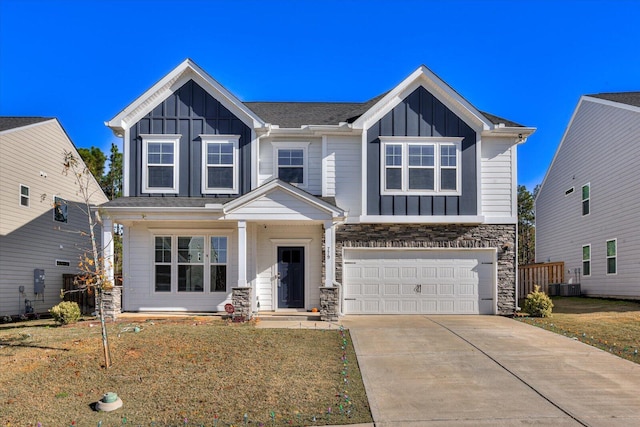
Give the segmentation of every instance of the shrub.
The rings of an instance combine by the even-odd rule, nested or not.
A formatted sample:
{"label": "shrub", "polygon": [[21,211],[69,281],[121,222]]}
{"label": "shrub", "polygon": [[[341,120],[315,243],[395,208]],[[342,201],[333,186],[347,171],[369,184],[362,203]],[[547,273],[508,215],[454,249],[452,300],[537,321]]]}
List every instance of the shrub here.
{"label": "shrub", "polygon": [[64,324],[69,324],[77,322],[81,316],[81,312],[79,307],[76,302],[64,301],[53,307],[49,311],[49,312],[57,323]]}
{"label": "shrub", "polygon": [[551,299],[548,295],[541,291],[539,286],[535,284],[534,291],[528,294],[524,302],[523,311],[534,317],[550,317],[552,313],[553,303]]}

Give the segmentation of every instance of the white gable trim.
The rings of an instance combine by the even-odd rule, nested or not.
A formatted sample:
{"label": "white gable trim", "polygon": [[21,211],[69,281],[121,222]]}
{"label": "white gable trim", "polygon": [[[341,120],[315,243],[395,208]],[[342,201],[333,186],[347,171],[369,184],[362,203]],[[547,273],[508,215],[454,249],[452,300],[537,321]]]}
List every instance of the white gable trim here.
{"label": "white gable trim", "polygon": [[423,65],[415,71],[387,94],[353,123],[353,127],[366,129],[390,111],[416,89],[421,86],[427,90],[446,106],[466,121],[477,132],[491,129],[495,126],[478,110],[441,79],[425,66]]}
{"label": "white gable trim", "polygon": [[586,95],[581,97],[581,101],[586,101],[601,104],[635,112],[640,112],[640,107],[631,105],[624,103],[603,99],[589,96]]}
{"label": "white gable trim", "polygon": [[266,124],[254,112],[249,109],[237,98],[209,75],[189,58],[179,65],[123,110],[111,120],[105,123],[109,127],[119,136],[123,135],[123,130],[127,129],[151,111],[171,94],[192,79],[247,125],[252,128],[262,128]]}
{"label": "white gable trim", "polygon": [[280,190],[293,196],[305,202],[312,207],[330,215],[335,218],[339,218],[344,217],[345,212],[338,208],[315,197],[289,184],[277,179],[275,179],[232,201],[225,204],[223,208],[225,215],[229,215],[260,198],[275,190]]}

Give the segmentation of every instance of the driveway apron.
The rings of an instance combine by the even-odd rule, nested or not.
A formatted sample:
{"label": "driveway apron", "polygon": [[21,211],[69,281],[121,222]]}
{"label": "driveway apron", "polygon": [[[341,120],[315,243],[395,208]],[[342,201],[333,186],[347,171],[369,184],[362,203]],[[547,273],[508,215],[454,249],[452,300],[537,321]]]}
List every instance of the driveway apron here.
{"label": "driveway apron", "polygon": [[503,426],[526,425],[564,426],[640,426],[640,366],[574,340],[507,318],[496,316],[346,316],[342,323],[350,330],[376,426]]}

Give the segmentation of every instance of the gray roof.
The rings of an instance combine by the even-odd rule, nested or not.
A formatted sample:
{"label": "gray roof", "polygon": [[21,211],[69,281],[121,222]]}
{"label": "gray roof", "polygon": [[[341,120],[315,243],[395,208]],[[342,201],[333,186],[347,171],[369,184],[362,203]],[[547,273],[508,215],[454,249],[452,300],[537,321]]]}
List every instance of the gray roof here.
{"label": "gray roof", "polygon": [[4,131],[7,130],[21,127],[53,119],[52,118],[42,117],[27,117],[5,116],[0,116],[0,131]]}
{"label": "gray roof", "polygon": [[[103,204],[99,207],[104,208],[194,208],[204,208],[206,204],[225,204],[237,198],[238,197],[209,197],[205,198],[187,197],[121,197]],[[336,207],[335,197],[320,197],[314,196],[319,199]]]}
{"label": "gray roof", "polygon": [[[342,122],[351,123],[367,111],[387,93],[384,93],[363,103],[352,102],[348,103],[344,102],[244,102],[244,104],[266,122],[278,125],[283,128],[298,128],[305,125],[337,125]],[[480,112],[494,124],[503,124],[510,127],[524,127],[519,124],[485,112]]]}
{"label": "gray roof", "polygon": [[633,106],[640,107],[640,92],[616,92],[614,93],[603,93],[588,95],[587,96],[611,101],[625,104]]}

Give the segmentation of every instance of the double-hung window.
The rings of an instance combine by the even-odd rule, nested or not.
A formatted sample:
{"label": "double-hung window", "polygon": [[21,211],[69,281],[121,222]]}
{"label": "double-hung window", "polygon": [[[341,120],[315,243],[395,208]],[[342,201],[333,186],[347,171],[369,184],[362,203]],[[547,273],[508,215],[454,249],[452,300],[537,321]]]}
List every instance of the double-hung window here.
{"label": "double-hung window", "polygon": [[24,185],[20,185],[20,206],[27,207],[29,207],[30,203],[30,191],[29,187]]}
{"label": "double-hung window", "polygon": [[584,216],[589,214],[590,212],[590,183],[588,183],[582,186],[582,215]]}
{"label": "double-hung window", "polygon": [[461,138],[415,137],[381,137],[382,156],[381,184],[382,194],[391,195],[409,194],[432,195],[460,195],[461,170],[460,166],[461,146]]}
{"label": "double-hung window", "polygon": [[178,193],[178,176],[179,145],[180,135],[142,135],[143,164],[142,179],[143,192],[148,193]]}
{"label": "double-hung window", "polygon": [[274,164],[275,167],[274,174],[278,179],[303,188],[307,186],[308,175],[307,170],[307,151],[308,143],[292,142],[287,143],[281,142],[274,142],[275,149],[274,156],[275,159]]}
{"label": "double-hung window", "polygon": [[203,158],[202,189],[204,194],[234,194],[238,193],[238,164],[239,136],[235,135],[201,135],[203,147]]}
{"label": "double-hung window", "polygon": [[607,274],[617,274],[617,239],[614,239],[606,241],[606,246]]}
{"label": "double-hung window", "polygon": [[53,211],[54,217],[54,221],[59,222],[68,223],[68,206],[66,200],[57,196],[54,196],[54,207]]}
{"label": "double-hung window", "polygon": [[172,236],[155,236],[154,279],[155,292],[171,292],[172,272]]}
{"label": "double-hung window", "polygon": [[585,245],[583,246],[582,247],[582,272],[583,276],[587,277],[591,275],[591,245]]}

